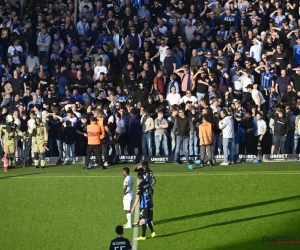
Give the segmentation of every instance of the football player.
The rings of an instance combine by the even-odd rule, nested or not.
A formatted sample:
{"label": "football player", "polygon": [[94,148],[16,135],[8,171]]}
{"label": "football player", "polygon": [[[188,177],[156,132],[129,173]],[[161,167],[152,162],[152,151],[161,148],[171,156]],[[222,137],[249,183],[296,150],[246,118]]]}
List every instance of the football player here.
{"label": "football player", "polygon": [[123,209],[126,211],[127,223],[122,227],[127,228],[132,228],[132,221],[131,216],[132,218],[131,212],[133,196],[132,188],[134,183],[133,178],[129,175],[130,171],[131,170],[127,167],[124,167],[122,171],[122,175],[125,177],[123,185]]}

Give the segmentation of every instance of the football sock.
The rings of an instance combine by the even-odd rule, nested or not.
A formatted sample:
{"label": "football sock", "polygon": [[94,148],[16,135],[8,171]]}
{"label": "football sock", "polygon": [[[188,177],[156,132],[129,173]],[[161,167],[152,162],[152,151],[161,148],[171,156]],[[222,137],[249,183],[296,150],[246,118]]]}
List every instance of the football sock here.
{"label": "football sock", "polygon": [[151,208],[150,211],[150,216],[151,220],[149,221],[153,221],[153,208]]}
{"label": "football sock", "polygon": [[149,219],[151,218],[147,219],[147,223],[149,228],[152,234],[154,232],[153,227],[151,223],[151,219]]}
{"label": "football sock", "polygon": [[132,214],[130,213],[128,213],[126,214],[127,220],[128,225],[131,225],[132,221],[131,217],[132,219]]}
{"label": "football sock", "polygon": [[145,237],[146,233],[146,224],[147,223],[143,222],[142,227],[142,237]]}

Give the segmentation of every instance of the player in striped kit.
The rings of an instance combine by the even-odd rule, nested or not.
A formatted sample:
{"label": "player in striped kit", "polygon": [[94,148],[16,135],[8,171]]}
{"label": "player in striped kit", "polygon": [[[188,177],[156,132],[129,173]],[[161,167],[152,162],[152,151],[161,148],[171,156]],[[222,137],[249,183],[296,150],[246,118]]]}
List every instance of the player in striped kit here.
{"label": "player in striped kit", "polygon": [[137,205],[139,204],[141,221],[140,221],[142,228],[142,235],[134,240],[146,240],[146,224],[147,224],[151,232],[151,236],[152,238],[156,236],[151,221],[150,213],[150,209],[153,207],[152,198],[152,190],[151,186],[144,178],[143,173],[139,172],[138,175],[138,180],[137,193],[135,201],[131,211],[133,213]]}

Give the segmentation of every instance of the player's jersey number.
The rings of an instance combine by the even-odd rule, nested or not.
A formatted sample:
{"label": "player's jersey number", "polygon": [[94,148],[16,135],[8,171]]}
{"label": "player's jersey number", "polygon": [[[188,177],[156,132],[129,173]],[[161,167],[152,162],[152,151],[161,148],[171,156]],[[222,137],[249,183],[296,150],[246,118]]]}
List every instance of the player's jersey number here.
{"label": "player's jersey number", "polygon": [[114,247],[114,250],[126,250],[126,247],[124,246],[118,246]]}

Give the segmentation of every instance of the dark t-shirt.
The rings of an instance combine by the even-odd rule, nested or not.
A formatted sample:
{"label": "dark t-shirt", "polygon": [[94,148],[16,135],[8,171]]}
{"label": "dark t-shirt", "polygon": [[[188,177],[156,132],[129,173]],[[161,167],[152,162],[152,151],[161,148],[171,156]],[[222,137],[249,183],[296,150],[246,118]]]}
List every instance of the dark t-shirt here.
{"label": "dark t-shirt", "polygon": [[164,62],[164,68],[169,72],[167,73],[172,74],[174,72],[174,68],[173,64],[176,64],[176,59],[175,57],[171,55],[171,56],[168,57],[168,56],[165,57]]}
{"label": "dark t-shirt", "polygon": [[278,84],[278,88],[280,93],[285,93],[287,91],[287,87],[288,85],[291,81],[291,80],[290,76],[284,76],[286,77],[279,76],[276,81],[276,84]]}
{"label": "dark t-shirt", "polygon": [[108,125],[108,121],[110,117],[110,115],[109,115],[105,117],[103,121],[103,125],[108,127],[112,136],[116,135],[115,134],[116,126],[115,119],[113,120],[115,121],[109,124]]}
{"label": "dark t-shirt", "polygon": [[196,88],[198,93],[208,93],[208,85],[202,84],[204,83],[199,83],[198,80],[206,81],[204,80],[206,79],[202,78],[199,74],[196,79]]}
{"label": "dark t-shirt", "polygon": [[61,122],[57,119],[55,119],[51,116],[49,116],[49,123],[48,121],[49,127],[49,138],[56,139],[61,139],[62,133],[62,122]]}
{"label": "dark t-shirt", "polygon": [[23,90],[23,78],[15,78],[13,77],[9,79],[8,82],[10,82],[12,86],[14,95],[17,94],[19,94],[19,92],[22,88]]}
{"label": "dark t-shirt", "polygon": [[113,250],[119,249],[126,250],[131,250],[132,248],[132,247],[129,240],[125,238],[121,237],[119,237],[115,238],[115,239],[111,241],[110,248],[108,249]]}
{"label": "dark t-shirt", "polygon": [[72,79],[71,84],[73,89],[77,89],[80,94],[82,94],[86,92],[86,90],[87,86],[86,88],[87,83],[86,79],[82,77],[83,78],[79,79],[76,77]]}
{"label": "dark t-shirt", "polygon": [[[81,120],[77,122],[75,126],[77,131],[80,131],[82,133],[86,133],[87,131],[87,125],[85,122],[84,124]],[[77,141],[82,142],[87,142],[87,137],[84,136],[76,133],[77,139]]]}
{"label": "dark t-shirt", "polygon": [[47,87],[49,87],[51,82],[52,82],[50,78],[48,77],[46,77],[42,79],[40,78],[39,82],[40,84],[40,89],[42,94],[45,92]]}

